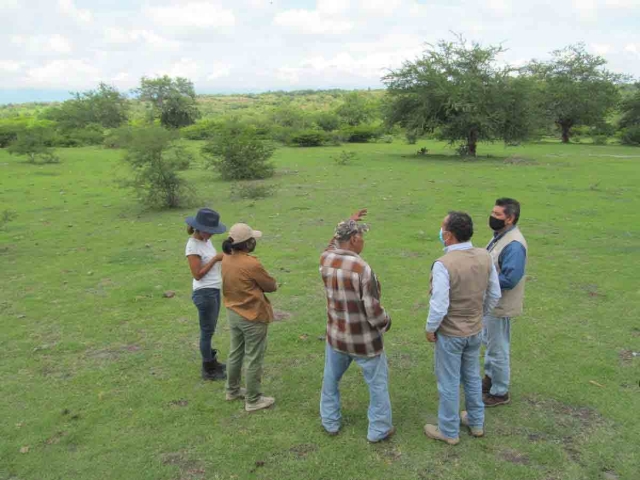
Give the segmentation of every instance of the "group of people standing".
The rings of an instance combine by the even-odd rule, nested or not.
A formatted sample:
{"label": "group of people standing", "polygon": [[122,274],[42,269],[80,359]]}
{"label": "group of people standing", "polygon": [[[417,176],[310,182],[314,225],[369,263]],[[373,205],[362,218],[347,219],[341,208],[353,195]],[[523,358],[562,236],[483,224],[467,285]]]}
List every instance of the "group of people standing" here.
{"label": "group of people standing", "polygon": [[[500,198],[495,203],[488,221],[494,235],[486,248],[474,248],[471,241],[474,231],[472,218],[464,212],[452,211],[443,218],[439,234],[445,253],[433,263],[430,282],[430,301],[426,329],[426,341],[435,344],[435,367],[439,396],[438,425],[424,425],[424,432],[430,438],[454,445],[459,442],[460,425],[466,426],[473,437],[484,436],[484,408],[509,404],[511,319],[522,313],[527,244],[517,225],[520,215],[520,204],[514,199]],[[187,218],[189,237],[186,253],[193,278],[193,300],[199,312],[203,379],[226,380],[226,400],[244,399],[247,412],[271,407],[276,400],[261,393],[261,373],[267,342],[267,329],[274,316],[271,305],[265,294],[276,291],[278,285],[252,253],[262,233],[242,223],[233,225],[222,245],[223,253],[217,253],[210,240],[211,235],[227,232],[218,213],[209,209],[200,209],[196,216]],[[361,222],[367,211],[360,210],[338,225],[328,246],[320,257],[320,270],[327,298],[327,322],[324,372],[320,404],[322,426],[329,435],[338,435],[341,425],[340,380],[353,361],[361,368],[370,393],[368,441],[374,443],[390,439],[396,431],[392,421],[388,368],[383,338],[392,326],[391,318],[381,303],[381,286],[377,276],[362,257],[368,225]],[[220,308],[221,291],[230,326],[230,344],[227,367],[218,360],[218,352],[210,347]],[[485,345],[484,378],[480,374],[480,346]],[[465,392],[465,410],[459,411],[460,385]],[[246,369],[246,388],[241,388],[241,370],[244,361]]]}

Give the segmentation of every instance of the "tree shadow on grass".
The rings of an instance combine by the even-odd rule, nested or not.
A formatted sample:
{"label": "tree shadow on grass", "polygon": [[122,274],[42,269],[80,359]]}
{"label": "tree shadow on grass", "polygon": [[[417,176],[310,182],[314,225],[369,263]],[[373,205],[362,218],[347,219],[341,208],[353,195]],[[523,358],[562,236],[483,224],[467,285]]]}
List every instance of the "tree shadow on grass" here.
{"label": "tree shadow on grass", "polygon": [[485,164],[489,163],[496,164],[503,164],[510,156],[479,155],[475,157],[469,156],[460,156],[453,154],[430,154],[422,155],[398,153],[391,153],[386,156],[405,160],[412,160],[421,163],[427,163],[432,162],[437,163],[444,162],[466,164],[476,164],[480,163]]}

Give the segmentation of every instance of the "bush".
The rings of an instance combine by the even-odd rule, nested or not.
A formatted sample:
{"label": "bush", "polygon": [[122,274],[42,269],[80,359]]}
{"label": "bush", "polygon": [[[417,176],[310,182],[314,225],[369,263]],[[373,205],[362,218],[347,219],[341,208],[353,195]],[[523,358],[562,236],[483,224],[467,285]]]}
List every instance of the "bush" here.
{"label": "bush", "polygon": [[340,125],[340,118],[335,113],[329,112],[318,112],[313,118],[313,120],[319,128],[326,132],[330,132],[338,129]]}
{"label": "bush", "polygon": [[369,125],[360,125],[356,126],[342,127],[341,132],[345,137],[347,142],[354,143],[366,143],[373,139],[379,138],[381,135],[380,128]]}
{"label": "bush", "polygon": [[343,166],[351,164],[355,160],[357,159],[358,155],[355,151],[344,151],[343,149],[339,155],[332,157],[335,164]]}
{"label": "bush", "polygon": [[54,150],[50,146],[55,132],[48,127],[41,125],[34,125],[26,129],[18,134],[16,139],[8,148],[9,153],[21,156],[26,156],[28,163],[36,163],[40,160],[44,163],[59,163],[60,159],[54,154]]}
{"label": "bush", "polygon": [[626,128],[621,131],[621,143],[625,145],[636,146],[640,146],[640,125],[635,125]]}
{"label": "bush", "polygon": [[193,158],[191,154],[183,147],[177,144],[179,134],[175,131],[170,131],[158,126],[152,126],[131,130],[128,135],[123,135],[120,140],[127,150],[125,160],[130,166],[133,172],[133,179],[123,182],[123,186],[133,188],[142,202],[149,207],[162,208],[174,208],[185,205],[188,195],[186,182],[179,176],[179,172],[188,168]]}
{"label": "bush", "polygon": [[4,148],[8,146],[17,139],[19,133],[23,132],[27,127],[29,119],[18,118],[20,119],[0,119],[0,148]]}
{"label": "bush", "polygon": [[72,147],[92,145],[101,145],[104,141],[104,131],[102,126],[98,124],[91,124],[83,128],[81,128],[59,131],[56,132],[51,141],[51,146],[68,147]]}
{"label": "bush", "polygon": [[608,141],[608,136],[606,135],[594,135],[592,138],[594,144],[597,145],[606,145]]}
{"label": "bush", "polygon": [[381,142],[389,144],[393,143],[394,139],[394,136],[392,135],[383,135],[380,139]]}
{"label": "bush", "polygon": [[216,130],[220,127],[220,124],[213,120],[209,119],[196,122],[195,124],[185,127],[180,130],[182,137],[191,140],[206,140],[212,138],[215,134]]}
{"label": "bush", "polygon": [[405,135],[407,143],[410,145],[415,145],[417,142],[419,136],[418,135],[415,131],[407,131]]}
{"label": "bush", "polygon": [[263,179],[273,176],[275,169],[269,160],[276,148],[269,142],[261,139],[255,128],[244,126],[236,123],[227,126],[220,131],[218,135],[209,141],[202,149],[202,154],[207,158],[210,165],[216,169],[224,180],[246,180]]}
{"label": "bush", "polygon": [[231,190],[231,199],[248,199],[255,200],[268,197],[274,195],[275,191],[275,187],[273,186],[258,182],[244,182],[235,184]]}
{"label": "bush", "polygon": [[4,229],[4,228],[7,224],[15,219],[17,215],[16,212],[15,212],[11,210],[5,209],[0,216],[0,230]]}
{"label": "bush", "polygon": [[286,145],[291,145],[293,137],[296,135],[297,131],[294,127],[287,127],[278,125],[274,125],[271,129],[270,134],[270,138],[274,141]]}
{"label": "bush", "polygon": [[326,136],[323,131],[313,130],[306,130],[296,134],[291,138],[291,142],[299,146],[304,147],[309,147],[320,146],[326,141]]}

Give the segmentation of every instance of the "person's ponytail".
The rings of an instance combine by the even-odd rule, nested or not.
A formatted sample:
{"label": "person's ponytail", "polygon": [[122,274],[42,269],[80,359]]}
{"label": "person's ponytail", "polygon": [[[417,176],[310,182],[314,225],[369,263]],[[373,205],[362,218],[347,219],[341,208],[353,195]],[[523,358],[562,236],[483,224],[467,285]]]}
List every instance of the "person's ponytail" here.
{"label": "person's ponytail", "polygon": [[232,254],[233,250],[232,246],[233,244],[233,239],[230,237],[223,241],[222,245],[222,249],[225,254],[230,255]]}

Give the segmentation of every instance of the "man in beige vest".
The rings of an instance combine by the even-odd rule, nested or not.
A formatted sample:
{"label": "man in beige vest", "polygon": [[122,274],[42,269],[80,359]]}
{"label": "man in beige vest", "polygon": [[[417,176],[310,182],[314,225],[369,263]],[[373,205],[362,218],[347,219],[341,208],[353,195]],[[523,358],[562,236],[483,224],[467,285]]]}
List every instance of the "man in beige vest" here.
{"label": "man in beige vest", "polygon": [[[435,343],[435,365],[439,396],[438,425],[425,424],[424,431],[428,437],[454,445],[459,442],[460,423],[467,426],[473,436],[479,437],[484,435],[484,407],[482,399],[480,368],[480,350],[483,313],[490,312],[500,299],[500,288],[497,274],[490,256],[484,249],[473,247],[470,241],[473,234],[473,224],[469,215],[463,212],[450,212],[441,224],[440,239],[447,253],[434,263],[432,269],[430,306],[426,329],[427,340]],[[466,411],[459,414],[459,393],[461,381],[464,387]]]}
{"label": "man in beige vest", "polygon": [[527,242],[517,226],[520,214],[520,205],[518,201],[508,198],[499,198],[495,203],[488,223],[494,232],[493,238],[487,247],[499,276],[502,298],[494,310],[483,318],[483,342],[486,346],[485,357],[485,376],[482,383],[483,399],[486,407],[493,407],[508,404],[511,400],[509,392],[510,380],[510,353],[511,319],[522,314],[523,306],[527,252]]}

